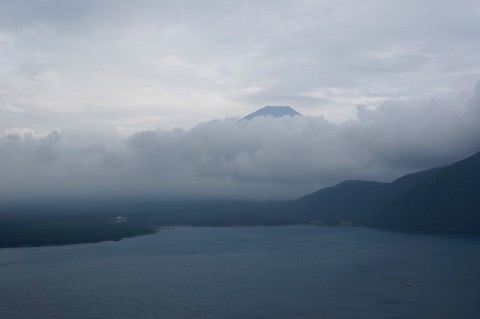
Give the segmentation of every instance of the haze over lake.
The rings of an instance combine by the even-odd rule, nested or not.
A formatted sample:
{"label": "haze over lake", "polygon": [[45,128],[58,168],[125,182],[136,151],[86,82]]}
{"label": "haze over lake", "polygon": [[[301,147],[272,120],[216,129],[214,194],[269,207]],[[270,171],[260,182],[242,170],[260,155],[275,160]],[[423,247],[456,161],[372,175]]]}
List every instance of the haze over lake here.
{"label": "haze over lake", "polygon": [[241,1],[195,0],[17,0],[0,2],[0,319],[142,319],[147,318],[264,319],[379,319],[480,318],[480,16],[480,1],[288,0]]}
{"label": "haze over lake", "polygon": [[188,227],[160,230],[157,234],[110,242],[67,246],[5,249],[0,250],[0,318],[293,318],[478,318],[480,314],[480,238],[474,236],[434,235],[388,232],[361,227],[282,226],[278,227],[232,227],[228,228]]}

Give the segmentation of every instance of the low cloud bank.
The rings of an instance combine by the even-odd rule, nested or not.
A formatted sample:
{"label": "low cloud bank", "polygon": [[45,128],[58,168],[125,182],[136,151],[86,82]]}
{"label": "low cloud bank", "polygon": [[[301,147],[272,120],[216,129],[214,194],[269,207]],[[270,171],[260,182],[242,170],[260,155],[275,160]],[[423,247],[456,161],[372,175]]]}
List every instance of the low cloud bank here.
{"label": "low cloud bank", "polygon": [[358,106],[356,120],[336,125],[320,117],[285,117],[281,118],[259,117],[247,122],[236,119],[218,120],[202,123],[188,130],[152,131],[139,132],[128,137],[88,134],[73,135],[68,132],[55,131],[45,134],[38,134],[28,129],[9,129],[0,139],[0,199],[46,198],[140,198],[177,199],[202,198],[245,199],[291,199],[347,179],[365,179],[388,181],[407,173],[451,163],[480,150],[480,83],[473,92],[455,98],[412,102],[389,102],[374,111]]}

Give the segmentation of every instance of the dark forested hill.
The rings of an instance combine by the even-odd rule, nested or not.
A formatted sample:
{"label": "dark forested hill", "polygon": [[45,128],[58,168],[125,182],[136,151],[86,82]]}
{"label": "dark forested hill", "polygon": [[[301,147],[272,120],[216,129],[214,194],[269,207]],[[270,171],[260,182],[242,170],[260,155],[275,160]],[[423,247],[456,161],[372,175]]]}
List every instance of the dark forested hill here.
{"label": "dark forested hill", "polygon": [[294,214],[290,208],[290,202],[256,202],[234,201],[185,201],[181,202],[135,201],[120,201],[47,201],[25,202],[6,202],[0,203],[0,248],[7,247],[56,245],[117,240],[128,237],[153,233],[156,227],[178,225],[201,226],[244,226],[297,224],[305,221],[297,214]]}
{"label": "dark forested hill", "polygon": [[342,182],[334,186],[322,189],[299,199],[295,203],[304,214],[310,218],[323,220],[330,224],[341,219],[350,220],[359,223],[365,222],[372,214],[380,209],[395,198],[440,170],[441,169],[437,168],[406,175],[390,183],[383,183],[368,181],[348,181]]}
{"label": "dark forested hill", "polygon": [[387,190],[388,184],[368,181],[345,181],[331,187],[325,188],[297,200],[296,203],[299,210],[305,214],[308,219],[321,220],[328,224],[335,224],[343,219],[358,222],[369,212],[376,209],[380,201],[379,198],[384,197]]}
{"label": "dark forested hill", "polygon": [[480,152],[475,155],[439,170],[421,182],[408,189],[408,191],[396,197],[370,218],[369,223],[374,225],[397,228],[438,231],[480,233]]}
{"label": "dark forested hill", "polygon": [[396,180],[391,183],[383,183],[364,181],[351,181],[343,182],[333,187],[325,188],[297,200],[294,205],[308,218],[321,220],[327,223],[335,223],[343,219],[358,223],[381,227],[426,231],[457,232],[480,233],[480,152],[470,157],[449,166],[427,170],[407,175]]}

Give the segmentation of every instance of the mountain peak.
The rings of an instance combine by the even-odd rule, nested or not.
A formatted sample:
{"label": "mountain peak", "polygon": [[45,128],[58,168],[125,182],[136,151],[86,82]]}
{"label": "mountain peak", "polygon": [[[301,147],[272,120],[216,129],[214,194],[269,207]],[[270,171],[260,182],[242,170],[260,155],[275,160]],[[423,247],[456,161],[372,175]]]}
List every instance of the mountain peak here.
{"label": "mountain peak", "polygon": [[301,116],[301,114],[296,111],[292,108],[288,106],[266,106],[254,112],[249,114],[242,119],[246,120],[250,120],[256,117],[261,116],[271,116],[276,118],[286,116]]}

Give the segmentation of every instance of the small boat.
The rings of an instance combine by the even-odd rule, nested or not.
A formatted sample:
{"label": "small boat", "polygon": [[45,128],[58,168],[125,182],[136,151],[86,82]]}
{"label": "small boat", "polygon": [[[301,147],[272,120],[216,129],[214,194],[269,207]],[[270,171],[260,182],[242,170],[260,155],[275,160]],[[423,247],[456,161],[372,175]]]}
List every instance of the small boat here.
{"label": "small boat", "polygon": [[409,287],[411,287],[412,284],[407,282],[405,282],[404,286]]}

